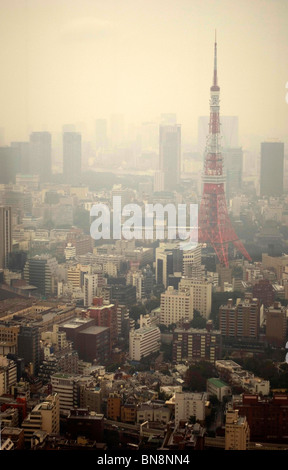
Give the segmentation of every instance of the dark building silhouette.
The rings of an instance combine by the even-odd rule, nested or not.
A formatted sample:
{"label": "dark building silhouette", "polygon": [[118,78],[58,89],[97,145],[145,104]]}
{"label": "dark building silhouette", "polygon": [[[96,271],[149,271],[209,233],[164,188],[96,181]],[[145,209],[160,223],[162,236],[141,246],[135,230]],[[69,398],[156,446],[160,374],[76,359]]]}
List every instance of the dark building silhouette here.
{"label": "dark building silhouette", "polygon": [[265,279],[261,280],[259,280],[253,287],[253,297],[259,299],[260,303],[267,307],[271,306],[273,304],[275,295],[273,287],[269,280]]}
{"label": "dark building silhouette", "polygon": [[122,285],[118,284],[120,285],[112,285],[112,291],[111,295],[112,299],[111,298],[112,302],[118,302],[121,306],[121,304],[128,305],[132,305],[136,303],[136,287],[131,285]]}
{"label": "dark building silhouette", "polygon": [[79,408],[77,409],[71,409],[70,413],[66,420],[67,428],[67,434],[71,437],[76,439],[79,435],[84,436],[89,439],[94,440],[98,442],[103,442],[104,426],[104,414],[97,414],[94,412],[89,412],[89,410],[85,408]]}
{"label": "dark building silhouette", "polygon": [[[26,326],[21,325],[20,330],[18,336],[18,356],[24,359],[25,365],[30,367],[30,369],[33,375],[37,375],[39,369],[40,361],[40,338],[39,331],[38,327],[34,326],[24,325]],[[32,371],[31,369],[32,365]]]}
{"label": "dark building silhouette", "polygon": [[283,193],[284,160],[284,143],[280,142],[262,142],[261,145],[261,152],[260,175],[260,196],[281,196]]}
{"label": "dark building silhouette", "polygon": [[0,206],[0,269],[7,268],[9,260],[9,256],[12,251],[12,230],[11,211],[11,207]]}

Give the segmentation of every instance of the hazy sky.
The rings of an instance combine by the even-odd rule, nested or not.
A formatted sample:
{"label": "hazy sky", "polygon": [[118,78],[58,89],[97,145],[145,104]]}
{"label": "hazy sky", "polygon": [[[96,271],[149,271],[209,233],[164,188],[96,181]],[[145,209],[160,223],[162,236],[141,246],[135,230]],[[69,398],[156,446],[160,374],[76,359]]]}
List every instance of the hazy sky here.
{"label": "hazy sky", "polygon": [[40,130],[60,131],[63,124],[84,122],[91,131],[96,118],[108,118],[113,113],[123,113],[127,122],[151,121],[164,112],[176,112],[184,136],[193,142],[197,137],[198,117],[209,113],[209,88],[212,83],[214,32],[217,28],[218,54],[218,73],[221,90],[221,115],[239,115],[240,143],[247,145],[255,139],[278,138],[287,142],[288,120],[288,105],[285,100],[288,77],[288,0],[0,0],[0,58],[1,62],[0,85],[0,127],[4,127],[7,145],[12,140],[27,140],[30,132]]}

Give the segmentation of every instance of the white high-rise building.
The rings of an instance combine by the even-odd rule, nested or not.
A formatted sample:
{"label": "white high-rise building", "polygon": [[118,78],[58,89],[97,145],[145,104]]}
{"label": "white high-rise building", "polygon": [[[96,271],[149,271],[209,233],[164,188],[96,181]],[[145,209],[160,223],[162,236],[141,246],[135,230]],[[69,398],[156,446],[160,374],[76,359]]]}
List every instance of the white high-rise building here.
{"label": "white high-rise building", "polygon": [[130,360],[139,361],[144,357],[148,356],[152,353],[160,350],[160,346],[161,334],[159,328],[156,326],[150,326],[149,319],[141,315],[140,320],[140,328],[136,330],[131,330],[129,334],[129,352]]}
{"label": "white high-rise building", "polygon": [[16,364],[13,360],[9,359],[5,356],[0,356],[0,393],[1,395],[7,393],[9,394],[11,390],[11,387],[17,383],[17,366]]}
{"label": "white high-rise building", "polygon": [[102,273],[96,273],[92,274],[85,274],[84,277],[84,287],[83,285],[84,293],[84,306],[86,307],[91,306],[93,302],[93,298],[97,295],[97,289],[101,284],[102,286],[102,280],[103,278]]}
{"label": "white high-rise building", "polygon": [[197,277],[201,275],[203,275],[203,270],[201,266],[201,246],[199,243],[196,247],[188,250],[183,250],[183,276],[190,276]]}
{"label": "white high-rise building", "polygon": [[68,415],[70,411],[77,403],[77,376],[71,374],[58,372],[52,375],[51,380],[52,390],[53,394],[57,394],[59,396],[60,404],[60,413]]}
{"label": "white high-rise building", "polygon": [[59,397],[56,393],[48,396],[44,402],[37,404],[25,419],[22,423],[22,427],[24,430],[24,434],[25,442],[30,444],[33,434],[39,430],[45,431],[50,434],[58,434],[60,431],[60,404]]}
{"label": "white high-rise building", "polygon": [[180,420],[188,421],[191,416],[195,416],[196,420],[203,421],[205,420],[205,407],[207,400],[207,394],[203,392],[204,393],[195,393],[175,392],[175,425],[178,426]]}
{"label": "white high-rise building", "polygon": [[239,416],[239,410],[229,409],[226,413],[225,438],[225,450],[248,450],[250,438],[250,429],[247,420],[246,416]]}
{"label": "white high-rise building", "polygon": [[160,318],[160,323],[167,326],[178,322],[182,320],[188,320],[188,321],[193,319],[193,293],[189,291],[179,291],[175,289],[171,286],[169,286],[165,293],[161,293]]}
{"label": "white high-rise building", "polygon": [[193,301],[193,309],[199,311],[201,315],[208,319],[210,315],[212,306],[212,283],[203,278],[198,279],[196,278],[183,277],[179,283],[179,291],[188,291],[192,295]]}

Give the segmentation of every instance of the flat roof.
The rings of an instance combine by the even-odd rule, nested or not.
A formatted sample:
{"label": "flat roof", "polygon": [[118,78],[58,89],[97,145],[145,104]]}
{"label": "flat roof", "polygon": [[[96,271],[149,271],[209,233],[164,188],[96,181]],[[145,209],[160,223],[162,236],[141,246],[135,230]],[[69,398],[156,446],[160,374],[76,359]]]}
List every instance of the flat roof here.
{"label": "flat roof", "polygon": [[219,388],[226,386],[227,386],[227,384],[221,380],[217,378],[209,378],[208,381],[214,385]]}
{"label": "flat roof", "polygon": [[85,329],[78,333],[81,334],[89,334],[93,335],[94,334],[98,334],[104,331],[109,330],[109,328],[107,327],[96,326],[92,326]]}

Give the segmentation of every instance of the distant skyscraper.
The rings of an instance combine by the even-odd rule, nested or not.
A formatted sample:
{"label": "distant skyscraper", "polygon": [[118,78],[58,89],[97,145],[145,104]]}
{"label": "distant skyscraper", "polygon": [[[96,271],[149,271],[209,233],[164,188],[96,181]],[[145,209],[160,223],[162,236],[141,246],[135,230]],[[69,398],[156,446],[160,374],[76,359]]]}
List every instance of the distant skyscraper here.
{"label": "distant skyscraper", "polygon": [[30,165],[29,150],[29,142],[11,142],[11,146],[14,150],[15,149],[17,165],[17,173],[23,174],[27,175],[31,173]]}
{"label": "distant skyscraper", "polygon": [[97,149],[101,148],[105,148],[107,145],[107,120],[103,119],[96,119],[95,124],[95,133],[96,147]]}
{"label": "distant skyscraper", "polygon": [[46,182],[51,179],[52,169],[52,163],[51,140],[51,134],[48,132],[33,132],[30,136],[30,171],[34,174],[39,174],[41,182]]}
{"label": "distant skyscraper", "polygon": [[181,126],[176,124],[174,125],[160,125],[159,134],[159,169],[163,174],[163,191],[173,191],[176,187],[180,180],[181,151]]}
{"label": "distant skyscraper", "polygon": [[281,196],[283,193],[284,167],[284,143],[280,142],[263,142],[261,145],[260,178],[260,196]]}
{"label": "distant skyscraper", "polygon": [[63,173],[65,181],[69,184],[75,184],[79,183],[81,175],[81,144],[82,140],[81,138],[81,134],[76,132],[63,132]]}
{"label": "distant skyscraper", "polygon": [[242,185],[243,163],[243,152],[241,147],[235,148],[230,147],[226,148],[223,148],[222,152],[224,163],[224,171],[226,174],[226,194],[227,200],[233,196],[237,195],[241,190]]}
{"label": "distant skyscraper", "polygon": [[11,207],[2,206],[0,209],[0,269],[7,268],[8,264],[8,260],[9,254],[12,250],[12,234],[11,211]]}
{"label": "distant skyscraper", "polygon": [[11,147],[0,147],[0,184],[6,184],[15,183],[16,178],[16,174],[18,170],[18,166],[17,153],[15,149]]}

